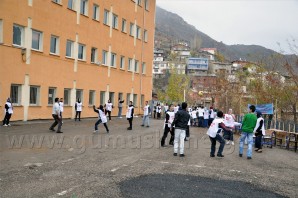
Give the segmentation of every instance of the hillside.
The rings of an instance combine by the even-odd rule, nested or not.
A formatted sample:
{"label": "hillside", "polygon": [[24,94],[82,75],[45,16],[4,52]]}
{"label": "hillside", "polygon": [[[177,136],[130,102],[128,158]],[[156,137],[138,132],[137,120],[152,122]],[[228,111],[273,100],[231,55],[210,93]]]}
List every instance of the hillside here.
{"label": "hillside", "polygon": [[[156,17],[155,40],[155,47],[158,48],[169,49],[171,44],[173,44],[179,41],[185,41],[189,43],[193,49],[204,48],[216,48],[222,54],[223,54],[228,61],[239,60],[239,59],[256,62],[261,60],[267,62],[268,68],[273,63],[272,56],[276,56],[277,52],[258,45],[227,45],[221,42],[218,42],[202,32],[198,30],[193,26],[189,24],[185,21],[178,15],[174,13],[169,12],[157,6],[156,11]],[[282,56],[288,59],[292,56]],[[284,70],[281,67],[280,70]]]}

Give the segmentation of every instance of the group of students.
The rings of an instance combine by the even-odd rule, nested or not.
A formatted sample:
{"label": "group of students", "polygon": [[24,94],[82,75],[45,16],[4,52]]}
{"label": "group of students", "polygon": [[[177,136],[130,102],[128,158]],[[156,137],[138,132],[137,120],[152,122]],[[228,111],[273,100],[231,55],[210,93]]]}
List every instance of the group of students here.
{"label": "group of students", "polygon": [[214,111],[213,107],[210,107],[209,111],[205,106],[205,108],[202,106],[195,107],[197,106],[193,107],[190,107],[188,110],[191,116],[191,126],[194,126],[207,128],[212,122],[216,115],[216,111]]}
{"label": "group of students", "polygon": [[[253,104],[249,108],[249,112],[245,115],[241,124],[241,130],[242,130],[240,139],[239,148],[239,157],[243,157],[243,152],[244,142],[246,138],[248,143],[247,154],[247,159],[252,159],[253,135],[255,135],[255,151],[261,154],[262,150],[262,138],[265,134],[264,120],[262,117],[262,113],[258,111],[256,112],[256,108]],[[232,110],[230,109],[228,114],[224,115],[222,111],[217,112],[217,116],[216,117],[211,124],[207,132],[209,136],[211,143],[211,148],[210,157],[215,157],[215,152],[216,142],[217,140],[220,144],[217,154],[218,157],[224,157],[223,153],[224,147],[226,143],[225,141],[225,137],[228,136],[233,138],[233,134],[232,130],[235,125],[240,125],[240,123],[235,122],[235,118],[232,113]]]}

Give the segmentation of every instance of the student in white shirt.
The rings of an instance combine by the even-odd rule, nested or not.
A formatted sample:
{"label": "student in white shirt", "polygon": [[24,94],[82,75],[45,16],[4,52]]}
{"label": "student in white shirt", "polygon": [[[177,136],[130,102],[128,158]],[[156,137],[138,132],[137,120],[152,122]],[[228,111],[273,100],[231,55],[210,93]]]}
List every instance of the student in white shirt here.
{"label": "student in white shirt", "polygon": [[60,115],[60,109],[59,102],[59,98],[55,98],[55,104],[53,105],[52,114],[53,119],[54,117],[54,122],[49,129],[49,130],[54,131],[56,130],[54,129],[57,124],[58,124],[58,128],[56,132],[59,133],[64,133],[61,130],[62,123]]}
{"label": "student in white shirt", "polygon": [[3,126],[11,126],[11,124],[9,122],[11,117],[13,113],[13,106],[11,102],[10,98],[8,98],[6,103],[5,104],[5,115],[3,121]]}
{"label": "student in white shirt", "polygon": [[108,113],[109,119],[110,121],[111,119],[111,112],[113,107],[113,103],[112,105],[110,98],[107,103],[105,105],[106,113]]}
{"label": "student in white shirt", "polygon": [[207,128],[208,127],[209,115],[209,111],[205,106],[204,111],[204,123],[203,124],[204,128]]}
{"label": "student in white shirt", "polygon": [[224,157],[224,155],[222,155],[223,150],[225,145],[225,141],[221,135],[221,131],[224,130],[228,130],[226,131],[230,130],[225,126],[223,116],[223,112],[221,111],[220,110],[217,114],[217,116],[212,122],[207,132],[207,136],[208,134],[211,142],[211,148],[210,157],[215,157],[216,142],[217,140],[220,144],[217,154],[218,157]]}
{"label": "student in white shirt", "polygon": [[64,122],[62,120],[64,108],[63,98],[60,98],[59,103],[60,111],[60,115],[62,123]]}
{"label": "student in white shirt", "polygon": [[208,126],[210,126],[215,117],[213,107],[210,107],[209,114]]}
{"label": "student in white shirt", "polygon": [[192,109],[191,116],[193,120],[193,126],[196,126],[197,124],[197,114],[196,107]]}
{"label": "student in white shirt", "polygon": [[171,130],[171,125],[175,117],[174,108],[172,104],[170,104],[169,109],[166,113],[166,116],[164,124],[164,132],[163,136],[161,140],[161,146],[164,147],[165,145],[165,141],[169,132],[171,133],[171,137],[169,143],[169,145],[173,145],[174,143],[174,130],[175,129]]}
{"label": "student in white shirt", "polygon": [[129,122],[129,126],[130,125],[127,129],[128,130],[132,130],[132,124],[134,112],[134,108],[133,103],[131,100],[129,103],[129,107],[127,109],[126,117]]}
{"label": "student in white shirt", "polygon": [[79,121],[81,121],[80,117],[81,118],[82,107],[82,103],[80,99],[81,98],[78,98],[76,103],[75,104],[76,115],[75,116],[75,120],[76,122],[78,116]]}
{"label": "student in white shirt", "polygon": [[159,102],[156,107],[157,117],[157,119],[160,119],[161,117],[161,107]]}
{"label": "student in white shirt", "polygon": [[204,108],[201,106],[199,106],[198,111],[198,125],[199,127],[203,127],[204,115]]}
{"label": "student in white shirt", "polygon": [[141,126],[145,126],[145,124],[148,128],[149,126],[149,116],[151,112],[150,107],[148,104],[148,100],[147,102],[146,100],[145,105],[143,109],[144,113],[143,117],[142,124]]}
{"label": "student in white shirt", "polygon": [[264,119],[262,117],[262,113],[259,111],[255,112],[257,113],[257,122],[253,132],[254,132],[256,137],[255,140],[255,149],[256,147],[255,151],[259,153],[263,152],[262,151],[262,136],[266,135],[265,134],[265,126]]}
{"label": "student in white shirt", "polygon": [[97,110],[95,107],[95,105],[93,105],[93,108],[96,113],[98,113],[98,119],[96,123],[95,124],[95,128],[94,133],[97,133],[98,131],[98,126],[100,123],[104,123],[103,124],[105,128],[107,133],[109,133],[109,130],[107,124],[107,118],[104,112],[104,109],[102,105],[101,104]]}
{"label": "student in white shirt", "polygon": [[232,131],[235,127],[235,117],[233,113],[232,115],[232,109],[229,109],[228,113],[224,115],[224,122],[226,127],[230,129],[230,131],[225,131],[224,138],[224,139],[228,140],[227,145],[230,144],[230,140],[231,142],[231,144],[234,145],[233,136],[233,131]]}

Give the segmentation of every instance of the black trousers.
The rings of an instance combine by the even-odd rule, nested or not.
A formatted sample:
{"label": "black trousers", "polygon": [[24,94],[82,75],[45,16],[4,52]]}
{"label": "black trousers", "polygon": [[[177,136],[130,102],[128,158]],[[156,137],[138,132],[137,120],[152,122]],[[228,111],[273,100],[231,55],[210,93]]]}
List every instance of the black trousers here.
{"label": "black trousers", "polygon": [[111,120],[111,111],[106,110],[106,113],[108,113],[109,120]]}
{"label": "black trousers", "polygon": [[54,128],[58,123],[58,127],[57,132],[60,132],[61,131],[62,121],[58,116],[59,115],[52,114],[53,119],[54,117],[54,122],[51,126],[50,129],[54,129]]}
{"label": "black trousers", "polygon": [[75,120],[76,122],[77,118],[77,116],[80,122],[81,112],[82,111],[76,111]]}
{"label": "black trousers", "polygon": [[169,144],[173,145],[174,139],[174,128],[173,131],[170,131],[170,129],[166,123],[166,125],[164,131],[163,138],[162,136],[161,142],[161,146],[164,146],[165,145],[165,141],[169,132],[170,132],[171,136],[169,143]]}
{"label": "black trousers", "polygon": [[9,114],[7,111],[6,113],[3,120],[3,125],[6,125],[4,124],[8,125],[12,114]]}
{"label": "black trousers", "polygon": [[132,124],[133,118],[129,118],[127,120],[129,121],[129,125],[131,125],[128,127],[132,129]]}

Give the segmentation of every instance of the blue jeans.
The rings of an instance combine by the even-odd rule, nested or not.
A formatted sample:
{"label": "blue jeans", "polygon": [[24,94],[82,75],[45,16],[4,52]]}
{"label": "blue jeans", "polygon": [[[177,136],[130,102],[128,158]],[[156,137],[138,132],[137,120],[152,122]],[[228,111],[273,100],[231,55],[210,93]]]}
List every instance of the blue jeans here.
{"label": "blue jeans", "polygon": [[215,153],[216,146],[216,142],[217,140],[220,144],[217,154],[218,155],[222,155],[223,150],[225,145],[225,140],[218,134],[217,133],[216,137],[213,138],[209,136],[211,143],[211,150],[210,155],[214,155]]}
{"label": "blue jeans", "polygon": [[145,125],[146,122],[148,124],[145,126],[149,126],[149,115],[144,116],[146,115],[143,116],[142,125]]}
{"label": "blue jeans", "polygon": [[121,117],[122,115],[122,107],[118,107],[119,111],[118,112],[118,117]]}
{"label": "blue jeans", "polygon": [[204,119],[203,125],[206,129],[208,126],[208,120],[210,119]]}
{"label": "blue jeans", "polygon": [[243,147],[245,139],[246,137],[248,142],[247,157],[251,157],[252,156],[252,152],[253,138],[253,133],[242,132],[241,134],[240,141],[239,150],[239,154],[243,154]]}

